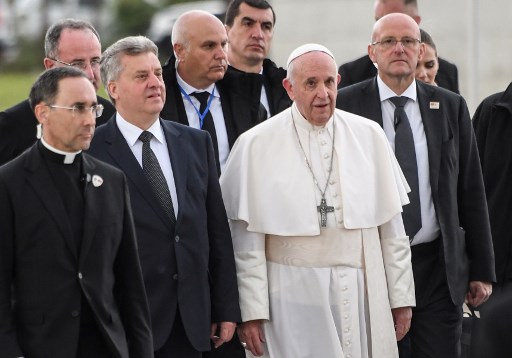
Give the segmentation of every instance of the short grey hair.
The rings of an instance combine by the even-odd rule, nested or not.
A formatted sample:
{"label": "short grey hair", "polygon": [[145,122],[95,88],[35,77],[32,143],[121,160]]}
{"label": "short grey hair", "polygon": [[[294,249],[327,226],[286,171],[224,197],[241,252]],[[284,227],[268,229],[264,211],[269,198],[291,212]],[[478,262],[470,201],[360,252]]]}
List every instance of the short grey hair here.
{"label": "short grey hair", "polygon": [[93,26],[88,22],[81,20],[71,18],[67,18],[59,21],[50,26],[47,31],[45,37],[45,57],[52,58],[58,58],[59,44],[61,35],[64,30],[69,29],[74,30],[91,31],[96,37],[101,45],[101,42],[99,34]]}
{"label": "short grey hair", "polygon": [[108,91],[108,85],[110,82],[118,79],[120,74],[123,69],[121,64],[121,60],[124,55],[133,56],[146,53],[154,53],[158,58],[158,48],[153,41],[144,36],[130,36],[119,40],[106,49],[103,53],[100,62],[100,67],[101,79],[112,102],[115,104],[115,102]]}

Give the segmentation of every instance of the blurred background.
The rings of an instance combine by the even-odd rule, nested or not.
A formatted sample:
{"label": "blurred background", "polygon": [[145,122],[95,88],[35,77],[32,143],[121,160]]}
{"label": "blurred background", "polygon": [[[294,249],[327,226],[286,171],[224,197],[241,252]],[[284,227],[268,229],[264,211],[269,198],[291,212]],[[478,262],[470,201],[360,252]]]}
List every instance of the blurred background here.
{"label": "blurred background", "polygon": [[[60,18],[73,17],[88,20],[96,27],[102,38],[103,49],[121,37],[140,34],[148,36],[159,46],[162,64],[166,61],[170,53],[170,36],[173,23],[180,14],[191,9],[201,9],[211,12],[223,20],[228,1],[124,0],[0,0],[0,111],[26,98],[32,82],[43,69],[42,60],[44,56],[43,43],[45,32],[50,24]],[[485,1],[481,0],[418,0],[421,26],[431,34],[437,46],[439,55],[458,65],[461,94],[467,99],[471,114],[483,98],[492,93],[504,90],[512,80],[512,0]],[[304,43],[313,42],[324,44],[333,51],[339,64],[355,59],[366,53],[374,20],[373,15],[374,0],[271,0],[277,19],[270,57],[280,66],[284,66],[289,53],[296,47]]]}

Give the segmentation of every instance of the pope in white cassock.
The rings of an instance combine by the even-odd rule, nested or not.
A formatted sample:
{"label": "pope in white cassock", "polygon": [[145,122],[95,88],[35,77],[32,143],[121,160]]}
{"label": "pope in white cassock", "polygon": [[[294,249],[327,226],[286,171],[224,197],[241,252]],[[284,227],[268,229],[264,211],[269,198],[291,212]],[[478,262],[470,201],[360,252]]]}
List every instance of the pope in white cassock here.
{"label": "pope in white cassock", "polygon": [[220,180],[233,236],[243,323],[239,329],[239,335],[248,357],[261,356],[276,358],[379,358],[398,357],[396,341],[401,339],[410,328],[411,308],[415,301],[409,242],[404,230],[401,215],[402,206],[408,203],[407,193],[409,188],[382,129],[375,122],[334,108],[339,79],[335,58],[326,47],[309,43],[294,50],[288,60],[288,75],[283,84],[294,103],[291,108],[271,118],[241,135],[233,148]]}

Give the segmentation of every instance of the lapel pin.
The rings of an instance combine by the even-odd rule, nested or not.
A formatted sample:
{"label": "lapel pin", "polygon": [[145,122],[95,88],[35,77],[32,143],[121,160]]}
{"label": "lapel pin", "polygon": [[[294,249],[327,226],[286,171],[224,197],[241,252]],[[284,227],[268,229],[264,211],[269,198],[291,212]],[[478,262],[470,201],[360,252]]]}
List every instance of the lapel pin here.
{"label": "lapel pin", "polygon": [[431,103],[430,101],[430,109],[438,109],[440,108],[440,104],[441,103],[437,102],[432,101]]}
{"label": "lapel pin", "polygon": [[98,187],[102,185],[103,181],[102,177],[98,175],[93,175],[92,178],[92,183],[94,187]]}

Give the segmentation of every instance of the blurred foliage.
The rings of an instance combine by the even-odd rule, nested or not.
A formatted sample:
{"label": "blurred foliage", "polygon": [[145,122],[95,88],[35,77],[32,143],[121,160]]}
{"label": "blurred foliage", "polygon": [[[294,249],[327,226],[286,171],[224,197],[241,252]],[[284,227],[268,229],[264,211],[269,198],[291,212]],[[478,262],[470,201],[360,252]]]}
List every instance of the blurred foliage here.
{"label": "blurred foliage", "polygon": [[115,28],[113,32],[114,41],[125,36],[137,35],[141,35],[145,34],[150,24],[152,15],[159,9],[143,1],[137,0],[118,0],[116,6],[116,15]]}
{"label": "blurred foliage", "polygon": [[[192,0],[115,0],[113,4],[113,9],[112,19],[108,27],[107,35],[102,35],[102,47],[104,49],[120,38],[127,36],[146,34],[151,22],[152,16],[161,9],[174,4],[190,2]],[[43,70],[42,61],[44,57],[44,36],[47,29],[43,29],[37,39],[30,39],[21,37],[17,39],[16,48],[16,55],[13,59],[7,60],[0,55],[0,73],[23,72],[29,71],[38,72]],[[80,5],[94,6],[99,11],[104,11],[105,0],[78,0]],[[68,0],[40,0],[40,2],[46,6],[51,3],[62,3]],[[169,43],[166,43],[162,54],[161,61],[167,59],[169,50]],[[49,20],[45,14],[41,14],[43,23]],[[16,0],[5,0],[13,5]]]}
{"label": "blurred foliage", "polygon": [[40,40],[36,39],[31,39],[21,38],[18,40],[17,49],[18,52],[15,60],[2,63],[0,69],[0,73],[16,72],[35,71],[40,71],[44,70],[43,62],[44,54],[44,48],[42,45]]}

